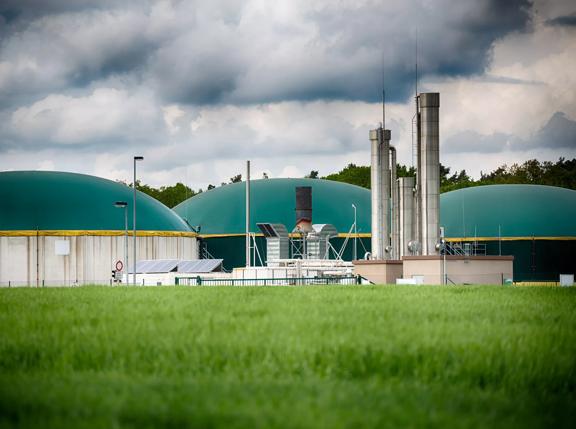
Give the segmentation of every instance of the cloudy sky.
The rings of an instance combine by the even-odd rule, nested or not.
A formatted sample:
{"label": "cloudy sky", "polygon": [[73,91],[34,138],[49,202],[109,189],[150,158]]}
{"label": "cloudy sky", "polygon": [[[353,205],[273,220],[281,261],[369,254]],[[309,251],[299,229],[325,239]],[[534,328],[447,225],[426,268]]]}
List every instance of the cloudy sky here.
{"label": "cloudy sky", "polygon": [[185,182],[195,189],[224,181],[244,170],[245,159],[252,159],[254,176],[300,177],[314,169],[323,175],[338,171],[350,162],[369,165],[368,131],[381,121],[381,92],[383,75],[388,99],[386,121],[401,163],[411,165],[415,48],[418,38],[419,90],[441,92],[441,162],[455,170],[465,169],[474,176],[502,165],[532,159],[553,160],[576,157],[576,4],[571,0],[371,0],[184,0],[180,1],[108,0],[0,0],[0,170],[37,169],[71,171],[130,181],[133,154],[145,156],[138,173],[143,182],[157,186]]}

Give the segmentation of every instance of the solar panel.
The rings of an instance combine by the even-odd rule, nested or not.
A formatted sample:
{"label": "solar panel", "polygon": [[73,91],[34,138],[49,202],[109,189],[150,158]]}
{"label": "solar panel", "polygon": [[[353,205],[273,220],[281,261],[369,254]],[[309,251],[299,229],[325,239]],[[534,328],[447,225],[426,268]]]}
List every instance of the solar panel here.
{"label": "solar panel", "polygon": [[[220,268],[223,261],[223,259],[212,259],[190,260],[164,259],[158,260],[142,260],[137,262],[136,267],[136,273],[140,274],[153,273],[166,273],[175,271],[187,273],[207,273],[212,272]],[[129,274],[133,274],[133,270],[129,270]]]}
{"label": "solar panel", "polygon": [[204,259],[200,260],[191,260],[181,261],[178,265],[178,272],[189,273],[207,273],[212,272],[221,266],[223,259]]}
{"label": "solar panel", "polygon": [[[175,270],[178,265],[180,261],[175,259],[163,259],[161,260],[142,260],[137,262],[136,267],[136,273],[165,273],[170,272]],[[133,273],[133,270],[129,270],[130,273]]]}

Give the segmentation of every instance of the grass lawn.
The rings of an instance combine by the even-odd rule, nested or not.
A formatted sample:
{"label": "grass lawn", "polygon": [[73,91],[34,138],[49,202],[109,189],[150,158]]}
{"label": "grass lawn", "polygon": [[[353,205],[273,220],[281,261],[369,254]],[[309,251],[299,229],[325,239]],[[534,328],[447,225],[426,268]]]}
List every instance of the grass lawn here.
{"label": "grass lawn", "polygon": [[321,286],[313,287],[93,287],[54,289],[0,289],[0,428],[9,427],[131,427],[266,428],[465,427],[500,428],[573,427],[576,417],[576,288],[360,286]]}

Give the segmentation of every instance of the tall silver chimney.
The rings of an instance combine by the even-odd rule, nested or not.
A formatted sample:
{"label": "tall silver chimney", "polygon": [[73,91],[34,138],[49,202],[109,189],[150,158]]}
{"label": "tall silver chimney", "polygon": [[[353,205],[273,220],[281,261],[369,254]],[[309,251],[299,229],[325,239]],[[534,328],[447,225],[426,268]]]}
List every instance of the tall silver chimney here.
{"label": "tall silver chimney", "polygon": [[390,130],[385,130],[381,127],[370,131],[369,136],[371,143],[371,196],[372,204],[371,239],[372,259],[387,259],[386,247],[388,247],[389,235],[389,230],[388,226],[389,214],[390,177],[389,162],[389,144],[391,135]]}
{"label": "tall silver chimney", "polygon": [[398,208],[400,232],[399,237],[399,247],[400,247],[398,256],[399,260],[403,256],[411,255],[412,253],[409,247],[409,243],[415,239],[414,234],[414,228],[413,228],[415,219],[414,202],[415,201],[413,192],[415,184],[415,177],[401,177],[398,179],[399,197]]}
{"label": "tall silver chimney", "polygon": [[422,255],[432,255],[437,253],[436,248],[440,233],[439,228],[439,195],[440,185],[439,162],[439,105],[440,97],[439,93],[421,93],[419,97],[419,129],[420,135],[418,183],[420,214],[419,212],[419,229]]}
{"label": "tall silver chimney", "polygon": [[396,178],[396,149],[392,146],[390,146],[390,190],[391,198],[390,196],[391,211],[391,247],[390,258],[395,260],[399,258],[399,224],[398,201],[398,184]]}

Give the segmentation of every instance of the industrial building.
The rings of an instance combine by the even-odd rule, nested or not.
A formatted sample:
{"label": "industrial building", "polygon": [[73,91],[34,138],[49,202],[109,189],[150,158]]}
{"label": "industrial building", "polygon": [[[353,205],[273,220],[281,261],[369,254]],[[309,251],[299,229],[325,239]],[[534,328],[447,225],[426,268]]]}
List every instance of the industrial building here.
{"label": "industrial building", "polygon": [[[370,249],[370,192],[364,188],[344,183],[319,179],[263,179],[251,181],[251,201],[250,232],[254,234],[257,248],[253,262],[255,266],[264,265],[267,259],[265,238],[258,226],[259,223],[282,224],[290,232],[296,223],[295,188],[300,187],[310,187],[312,192],[313,224],[333,224],[338,235],[330,241],[335,250],[341,252],[341,258],[349,261],[355,258],[362,258]],[[224,267],[228,269],[245,266],[245,196],[246,182],[225,185],[197,195],[174,207],[174,211],[199,232],[201,252],[204,257],[224,258]]]}
{"label": "industrial building", "polygon": [[[560,273],[572,273],[576,264],[576,191],[555,187],[531,185],[493,185],[461,189],[440,195],[440,226],[444,228],[445,239],[454,249],[461,249],[462,257],[510,255],[514,257],[514,281],[557,281]],[[312,186],[314,222],[330,223],[337,227],[338,237],[331,240],[336,248],[341,248],[355,219],[352,204],[356,206],[358,227],[357,256],[362,259],[371,250],[371,191],[357,186],[317,179],[264,179],[252,181],[252,201],[251,206],[252,230],[257,234],[257,241],[263,262],[267,259],[265,239],[256,224],[263,222],[291,225],[295,224],[295,211],[294,193],[297,186]],[[200,227],[200,237],[202,244],[214,258],[223,258],[226,268],[240,267],[245,265],[244,237],[245,183],[236,183],[217,188],[193,197],[173,209],[192,225]],[[354,232],[352,230],[344,254],[344,260],[352,260]],[[414,182],[414,178],[400,178],[400,181],[407,180]]]}
{"label": "industrial building", "polygon": [[[133,189],[123,184],[91,176],[71,173],[36,171],[0,172],[0,286],[31,285],[54,285],[109,284],[112,280],[112,271],[120,267],[126,271],[126,266],[132,267],[133,244],[132,233]],[[196,235],[181,218],[161,203],[141,192],[137,192],[137,225],[136,243],[138,259],[167,259],[190,260],[199,259]]]}
{"label": "industrial building", "polygon": [[[80,174],[45,172],[0,172],[0,284],[65,285],[112,282],[112,271],[124,269],[124,275],[114,277],[127,283],[129,268],[138,263],[133,279],[140,284],[203,284],[199,274],[218,280],[218,276],[245,284],[255,280],[281,279],[286,285],[321,280],[347,283],[356,274],[376,283],[505,283],[514,280],[557,281],[560,274],[573,274],[576,245],[576,191],[543,186],[514,185],[468,188],[440,195],[439,152],[440,94],[426,93],[416,95],[415,130],[416,177],[396,178],[396,155],[391,133],[383,124],[369,132],[371,155],[371,190],[344,183],[317,179],[264,179],[231,184],[196,195],[171,210],[147,195],[138,192],[136,208],[132,202],[133,190],[123,184]],[[130,240],[137,207],[136,249]],[[248,161],[246,178],[250,178]]]}

